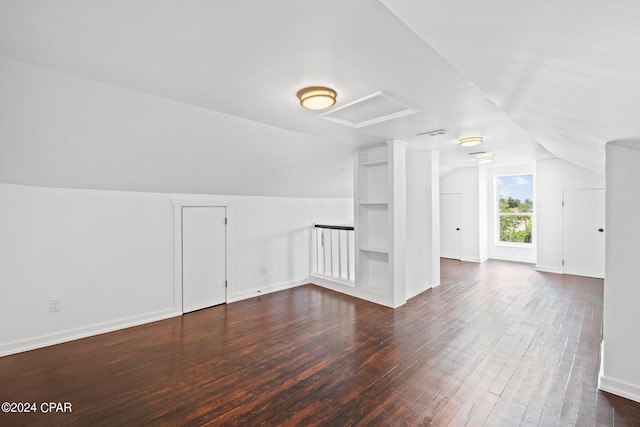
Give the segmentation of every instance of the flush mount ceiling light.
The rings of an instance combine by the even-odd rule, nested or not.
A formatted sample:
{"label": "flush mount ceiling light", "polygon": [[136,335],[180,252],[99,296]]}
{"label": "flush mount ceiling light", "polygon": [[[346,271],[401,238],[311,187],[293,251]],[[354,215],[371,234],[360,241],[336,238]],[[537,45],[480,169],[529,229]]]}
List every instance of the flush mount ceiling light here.
{"label": "flush mount ceiling light", "polygon": [[483,155],[485,156],[480,156],[475,159],[476,162],[480,164],[490,163],[493,162],[494,158],[493,155]]}
{"label": "flush mount ceiling light", "polygon": [[477,145],[483,142],[483,138],[479,136],[474,136],[472,137],[467,137],[459,139],[459,145],[465,147],[469,147]]}
{"label": "flush mount ceiling light", "polygon": [[337,95],[336,91],[330,88],[319,86],[313,86],[299,90],[296,94],[300,101],[300,105],[305,108],[313,110],[320,110],[328,108],[335,104]]}

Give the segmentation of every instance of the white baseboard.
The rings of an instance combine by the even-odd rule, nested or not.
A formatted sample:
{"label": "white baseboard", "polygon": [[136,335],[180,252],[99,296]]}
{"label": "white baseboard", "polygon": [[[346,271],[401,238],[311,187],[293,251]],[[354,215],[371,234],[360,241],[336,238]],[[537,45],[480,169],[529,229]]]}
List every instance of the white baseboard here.
{"label": "white baseboard", "polygon": [[342,281],[337,281],[314,275],[311,275],[309,279],[310,283],[331,290],[351,296],[388,307],[395,308],[391,297],[362,289],[360,288],[356,288],[354,284],[349,281],[347,285]]}
{"label": "white baseboard", "polygon": [[491,256],[488,258],[493,259],[507,261],[525,263],[531,264],[535,264],[535,260],[534,260],[527,258],[518,257],[502,256]]}
{"label": "white baseboard", "polygon": [[[171,309],[99,324],[41,336],[0,345],[0,357],[71,341],[105,333],[179,316],[183,314],[181,310]],[[226,301],[229,303],[299,286],[309,283],[309,279],[289,282],[273,285],[258,289],[234,295]]]}
{"label": "white baseboard", "polygon": [[640,387],[617,380],[609,378],[604,375],[604,342],[601,342],[600,355],[600,365],[598,379],[598,388],[599,390],[614,394],[640,403]]}
{"label": "white baseboard", "polygon": [[[325,283],[332,283],[340,286],[344,286],[348,288],[355,288],[355,283],[352,281],[348,281],[341,279],[333,278],[329,278],[325,276],[315,274],[311,274],[309,278],[310,283],[317,284],[319,283],[314,283],[314,281],[317,281]],[[321,286],[323,285],[318,285]]]}
{"label": "white baseboard", "polygon": [[61,332],[13,342],[6,344],[0,345],[0,357],[71,341],[92,336],[127,328],[182,315],[182,312],[171,309],[147,314],[94,325]]}
{"label": "white baseboard", "polygon": [[536,271],[552,273],[559,274],[563,274],[563,272],[562,268],[547,266],[536,265],[535,268]]}
{"label": "white baseboard", "polygon": [[598,378],[598,389],[603,391],[617,395],[640,403],[640,387],[609,378],[603,376],[601,372]]}
{"label": "white baseboard", "polygon": [[227,298],[227,303],[231,303],[275,292],[292,288],[306,284],[310,283],[310,278],[305,278],[305,279],[293,281],[270,285],[263,287],[251,290],[233,294]]}
{"label": "white baseboard", "polygon": [[[0,357],[36,349],[114,331],[183,315],[181,310],[170,309],[157,312],[117,320],[46,335],[8,343],[0,345]],[[299,286],[309,283],[309,279],[282,283],[234,295],[226,301],[229,303]]]}
{"label": "white baseboard", "polygon": [[461,261],[466,262],[481,263],[486,261],[490,258],[484,257],[485,258],[471,257],[463,257],[462,256]]}

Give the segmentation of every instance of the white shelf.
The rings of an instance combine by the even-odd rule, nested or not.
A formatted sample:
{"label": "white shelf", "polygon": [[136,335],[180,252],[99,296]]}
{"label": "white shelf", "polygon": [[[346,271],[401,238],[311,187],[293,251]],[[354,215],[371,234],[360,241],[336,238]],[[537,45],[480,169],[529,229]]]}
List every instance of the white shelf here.
{"label": "white shelf", "polygon": [[377,161],[372,161],[364,162],[360,163],[360,166],[367,167],[385,166],[388,165],[388,161],[386,160],[375,160]]}
{"label": "white shelf", "polygon": [[380,201],[370,201],[366,202],[360,202],[359,204],[366,207],[388,207],[389,203],[388,202]]}
{"label": "white shelf", "polygon": [[372,253],[375,253],[387,255],[389,254],[389,251],[384,249],[378,248],[370,248],[360,247],[360,251]]}

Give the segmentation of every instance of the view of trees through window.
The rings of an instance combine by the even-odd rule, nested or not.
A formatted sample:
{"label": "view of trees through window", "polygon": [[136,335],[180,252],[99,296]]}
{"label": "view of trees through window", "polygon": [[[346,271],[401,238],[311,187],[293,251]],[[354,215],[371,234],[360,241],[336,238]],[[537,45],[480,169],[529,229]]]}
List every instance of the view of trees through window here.
{"label": "view of trees through window", "polygon": [[496,180],[498,200],[499,242],[512,243],[520,243],[531,244],[533,232],[533,188],[532,175],[528,174],[520,175],[498,176]]}

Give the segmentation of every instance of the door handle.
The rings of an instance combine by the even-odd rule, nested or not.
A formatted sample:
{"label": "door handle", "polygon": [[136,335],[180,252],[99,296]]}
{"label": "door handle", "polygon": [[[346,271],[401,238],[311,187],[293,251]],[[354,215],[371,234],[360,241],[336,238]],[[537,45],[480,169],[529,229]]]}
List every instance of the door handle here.
{"label": "door handle", "polygon": [[600,232],[604,232],[604,229],[603,228],[599,228],[598,231]]}

